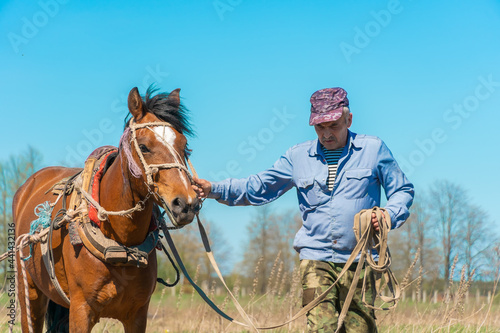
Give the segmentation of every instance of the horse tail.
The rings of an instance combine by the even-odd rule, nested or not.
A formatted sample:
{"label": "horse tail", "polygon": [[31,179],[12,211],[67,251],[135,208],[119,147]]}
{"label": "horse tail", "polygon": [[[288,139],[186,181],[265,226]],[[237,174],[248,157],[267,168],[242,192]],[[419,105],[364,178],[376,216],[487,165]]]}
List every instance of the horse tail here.
{"label": "horse tail", "polygon": [[47,330],[46,333],[69,333],[69,309],[58,304],[50,300],[48,304],[47,311],[45,317]]}

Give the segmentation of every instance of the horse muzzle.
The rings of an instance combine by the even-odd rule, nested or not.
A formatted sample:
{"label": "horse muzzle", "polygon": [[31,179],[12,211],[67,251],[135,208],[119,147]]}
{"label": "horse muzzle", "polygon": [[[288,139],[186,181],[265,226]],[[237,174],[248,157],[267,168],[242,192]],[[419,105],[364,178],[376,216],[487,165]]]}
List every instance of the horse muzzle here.
{"label": "horse muzzle", "polygon": [[201,203],[200,198],[194,197],[190,203],[183,197],[178,196],[171,201],[170,205],[172,214],[176,222],[179,226],[183,226],[192,222],[195,216],[201,208]]}

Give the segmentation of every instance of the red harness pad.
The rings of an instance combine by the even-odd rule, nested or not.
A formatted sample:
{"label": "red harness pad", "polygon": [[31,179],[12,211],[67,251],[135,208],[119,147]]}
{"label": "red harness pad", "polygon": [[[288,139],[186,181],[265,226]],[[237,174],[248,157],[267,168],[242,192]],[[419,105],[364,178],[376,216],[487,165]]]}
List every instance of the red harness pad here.
{"label": "red harness pad", "polygon": [[[111,154],[118,152],[117,148],[110,146],[105,146],[97,149],[88,157],[98,158],[102,160],[101,161],[93,178],[91,181],[91,196],[96,202],[100,202],[100,182],[104,174],[106,163]],[[101,227],[101,221],[98,216],[98,212],[96,208],[90,203],[88,210],[88,215],[90,220],[98,226]],[[157,229],[157,222],[153,213],[151,220],[149,231],[153,231]],[[100,158],[102,157],[104,153],[104,157]]]}
{"label": "red harness pad", "polygon": [[[104,169],[107,160],[111,154],[117,152],[116,148],[112,147],[114,149],[106,153],[99,164],[98,169],[93,178],[91,182],[91,189],[92,187],[91,195],[93,199],[99,202],[100,194],[99,192],[101,179],[104,173]],[[97,210],[94,206],[90,204],[89,206],[88,215],[91,221],[100,226],[101,221],[99,219]],[[94,153],[104,147],[96,149],[90,156],[94,155]]]}

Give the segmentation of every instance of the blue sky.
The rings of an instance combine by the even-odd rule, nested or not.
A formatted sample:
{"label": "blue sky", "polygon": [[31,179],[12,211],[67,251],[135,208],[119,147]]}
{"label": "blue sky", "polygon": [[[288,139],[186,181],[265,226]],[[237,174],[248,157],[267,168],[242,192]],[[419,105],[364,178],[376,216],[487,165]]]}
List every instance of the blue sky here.
{"label": "blue sky", "polygon": [[[44,155],[44,165],[79,165],[94,148],[107,144],[118,145],[126,112],[126,97],[131,88],[138,86],[141,93],[153,82],[164,92],[180,87],[183,102],[189,109],[197,136],[191,139],[192,160],[201,177],[214,180],[227,176],[244,177],[267,168],[292,145],[315,137],[315,131],[308,124],[310,95],[320,88],[342,86],[347,90],[353,117],[353,131],[382,137],[418,190],[425,189],[436,180],[445,179],[458,183],[468,190],[472,201],[491,213],[491,223],[499,225],[493,218],[498,201],[500,152],[495,139],[500,121],[500,1],[482,0],[471,2],[441,1],[269,1],[222,0],[218,1],[73,1],[42,0],[38,1],[0,1],[0,107],[3,123],[0,144],[0,159],[4,160],[32,145]],[[246,225],[256,211],[253,207],[233,208],[206,201],[202,212],[206,219],[216,222],[238,255],[245,240]],[[276,210],[298,210],[294,192],[290,191],[273,205]]]}

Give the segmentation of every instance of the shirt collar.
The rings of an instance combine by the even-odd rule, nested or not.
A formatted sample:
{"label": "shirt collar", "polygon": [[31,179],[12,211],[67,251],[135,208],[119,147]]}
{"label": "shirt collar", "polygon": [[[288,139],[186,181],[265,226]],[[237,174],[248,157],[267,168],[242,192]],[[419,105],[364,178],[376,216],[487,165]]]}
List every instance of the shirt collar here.
{"label": "shirt collar", "polygon": [[309,154],[312,158],[312,156],[322,155],[321,146],[321,145],[318,138],[314,139],[316,140],[313,140],[311,145],[308,150]]}
{"label": "shirt collar", "polygon": [[[309,155],[312,156],[316,156],[318,155],[323,156],[323,153],[321,147],[321,143],[320,143],[318,138],[314,140],[310,148],[309,149]],[[348,130],[348,137],[347,141],[346,146],[350,148],[352,145],[355,149],[361,147],[357,139],[357,134]]]}
{"label": "shirt collar", "polygon": [[360,148],[361,146],[358,139],[357,138],[357,134],[348,130],[348,140],[346,145],[349,147],[352,145],[355,148]]}

